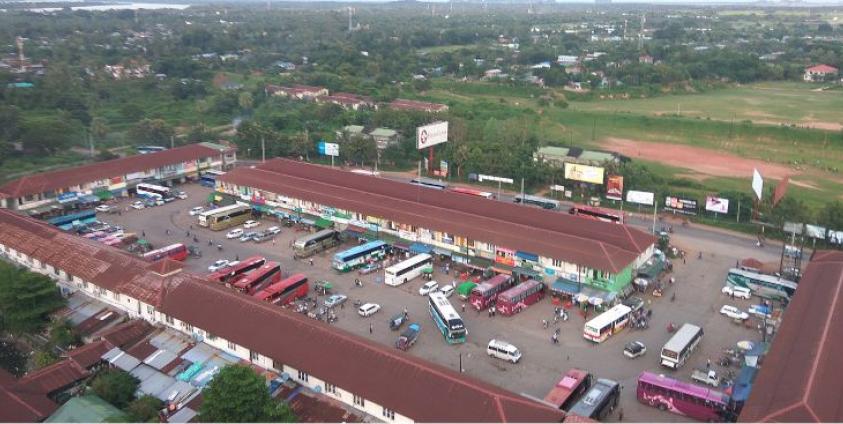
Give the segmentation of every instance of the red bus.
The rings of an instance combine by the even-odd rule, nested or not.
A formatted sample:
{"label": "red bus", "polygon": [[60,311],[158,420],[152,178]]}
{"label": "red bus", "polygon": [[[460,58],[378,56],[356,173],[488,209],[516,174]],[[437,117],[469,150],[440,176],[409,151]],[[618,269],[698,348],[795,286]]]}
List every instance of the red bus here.
{"label": "red bus", "polygon": [[208,278],[214,281],[224,283],[240,277],[245,273],[249,272],[263,266],[266,262],[266,258],[257,256],[247,258],[234,266],[225,267],[213,273],[208,275]]}
{"label": "red bus", "polygon": [[470,303],[476,310],[480,311],[489,307],[497,300],[498,294],[513,286],[514,280],[510,275],[500,274],[485,281],[479,284],[472,289],[470,293]]}
{"label": "red bus", "polygon": [[636,393],[639,402],[654,407],[701,421],[714,422],[734,421],[734,414],[729,405],[729,396],[712,388],[700,386],[679,381],[669,377],[645,371],[639,375]]}
{"label": "red bus", "polygon": [[284,305],[292,301],[306,296],[309,290],[307,278],[304,274],[296,274],[259,291],[253,295],[258,299],[276,304]]}
{"label": "red bus", "polygon": [[561,379],[548,393],[545,397],[544,401],[553,405],[558,408],[566,411],[590,388],[593,378],[591,374],[583,370],[572,368],[562,375]]}
{"label": "red bus", "polygon": [[150,261],[156,261],[167,258],[179,261],[184,261],[188,255],[188,251],[185,245],[181,243],[177,243],[165,247],[148,252],[142,255],[144,259]]}
{"label": "red bus", "polygon": [[570,214],[601,221],[622,224],[624,220],[621,212],[609,209],[605,209],[596,207],[580,205],[576,205],[569,209]]}
{"label": "red bus", "polygon": [[507,290],[499,294],[497,298],[496,308],[503,316],[511,316],[539,301],[545,296],[544,283],[531,279]]}
{"label": "red bus", "polygon": [[494,199],[495,197],[494,193],[482,191],[469,188],[457,187],[451,187],[450,191],[458,193],[476,196],[481,197],[488,199]]}
{"label": "red bus", "polygon": [[275,283],[279,281],[281,277],[281,271],[280,264],[276,262],[267,262],[259,268],[244,275],[233,283],[234,288],[241,292],[249,294],[253,294],[267,285]]}

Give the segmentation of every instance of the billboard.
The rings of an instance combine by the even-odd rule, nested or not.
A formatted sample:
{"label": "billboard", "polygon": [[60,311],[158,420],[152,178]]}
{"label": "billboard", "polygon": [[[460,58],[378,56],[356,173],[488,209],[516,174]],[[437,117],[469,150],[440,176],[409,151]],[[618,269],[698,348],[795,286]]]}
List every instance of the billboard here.
{"label": "billboard", "polygon": [[654,204],[654,193],[650,192],[639,191],[633,190],[628,190],[626,197],[626,201],[632,203],[641,204],[651,206]]}
{"label": "billboard", "polygon": [[728,214],[729,204],[729,199],[716,197],[717,196],[707,196],[706,199],[705,209],[712,212],[724,214]]}
{"label": "billboard", "polygon": [[805,225],[806,235],[809,237],[817,239],[826,239],[826,228],[819,226],[807,224]]}
{"label": "billboard", "polygon": [[318,143],[318,150],[320,154],[330,156],[339,156],[339,144],[335,143],[328,143],[323,141]]}
{"label": "billboard", "polygon": [[843,231],[828,230],[828,239],[830,244],[837,245],[843,245]]}
{"label": "billboard", "polygon": [[597,184],[603,184],[603,179],[604,169],[605,168],[572,163],[564,163],[565,179]]}
{"label": "billboard", "polygon": [[692,199],[681,198],[673,196],[666,196],[665,201],[664,209],[669,210],[680,213],[690,215],[697,215],[697,201]]}
{"label": "billboard", "polygon": [[417,148],[422,149],[446,142],[448,138],[448,121],[439,121],[441,122],[436,122],[423,126],[417,128]]}
{"label": "billboard", "polygon": [[755,193],[758,200],[762,200],[763,180],[761,175],[757,169],[754,169],[753,171],[752,188],[754,193]]}
{"label": "billboard", "polygon": [[617,175],[611,175],[607,177],[606,197],[607,199],[618,200],[623,200],[623,176]]}

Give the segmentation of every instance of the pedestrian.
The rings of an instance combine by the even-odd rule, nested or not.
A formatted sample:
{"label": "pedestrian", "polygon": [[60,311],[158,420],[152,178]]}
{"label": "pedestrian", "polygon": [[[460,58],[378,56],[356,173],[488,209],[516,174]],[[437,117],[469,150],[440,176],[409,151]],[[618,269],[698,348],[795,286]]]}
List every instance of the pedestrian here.
{"label": "pedestrian", "polygon": [[168,229],[165,230],[166,235],[170,235],[170,230]]}
{"label": "pedestrian", "polygon": [[462,303],[461,308],[462,306],[462,312],[465,312],[465,307],[466,307],[465,303]]}
{"label": "pedestrian", "polygon": [[707,370],[710,370],[711,366],[711,362],[710,359],[707,359],[707,363],[706,366]]}
{"label": "pedestrian", "polygon": [[146,237],[145,232],[146,231],[142,231],[142,237]]}
{"label": "pedestrian", "polygon": [[190,231],[191,230],[193,230],[193,227],[191,223],[189,226]]}
{"label": "pedestrian", "polygon": [[373,334],[373,324],[370,323],[370,327],[369,328],[370,334]]}
{"label": "pedestrian", "polygon": [[344,302],[340,304],[340,308],[343,309],[344,309]]}
{"label": "pedestrian", "polygon": [[623,408],[620,408],[618,417],[618,421],[623,421]]}
{"label": "pedestrian", "polygon": [[239,261],[239,255],[236,255],[235,260],[235,261]]}
{"label": "pedestrian", "polygon": [[730,294],[732,300],[736,299],[735,298],[735,295],[733,290]]}
{"label": "pedestrian", "polygon": [[272,240],[272,245],[274,246],[276,244],[276,240],[274,237]]}
{"label": "pedestrian", "polygon": [[492,310],[493,309],[489,308],[488,313],[488,317],[491,318],[492,316]]}
{"label": "pedestrian", "polygon": [[186,231],[186,237],[189,237],[190,236],[190,232],[188,231]]}
{"label": "pedestrian", "polygon": [[309,261],[310,266],[313,266],[314,264],[314,262],[312,258],[310,258]]}
{"label": "pedestrian", "polygon": [[683,264],[686,264],[686,258],[684,255],[682,256]]}

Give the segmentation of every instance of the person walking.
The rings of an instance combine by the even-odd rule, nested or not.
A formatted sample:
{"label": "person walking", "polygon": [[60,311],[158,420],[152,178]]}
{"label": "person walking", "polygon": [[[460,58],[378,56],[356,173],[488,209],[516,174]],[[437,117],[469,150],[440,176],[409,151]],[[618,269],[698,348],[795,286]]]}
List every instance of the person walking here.
{"label": "person walking", "polygon": [[462,303],[461,308],[462,308],[462,312],[465,312],[465,307],[466,307],[465,303]]}
{"label": "person walking", "polygon": [[707,359],[706,369],[709,370],[710,370],[711,366],[711,362],[710,359]]}
{"label": "person walking", "polygon": [[623,415],[624,417],[623,408],[620,408],[618,416],[618,421],[623,421]]}
{"label": "person walking", "polygon": [[314,264],[314,262],[312,258],[310,258],[309,261],[310,266],[313,266]]}
{"label": "person walking", "polygon": [[373,324],[370,323],[369,330],[371,335],[372,333],[373,335]]}

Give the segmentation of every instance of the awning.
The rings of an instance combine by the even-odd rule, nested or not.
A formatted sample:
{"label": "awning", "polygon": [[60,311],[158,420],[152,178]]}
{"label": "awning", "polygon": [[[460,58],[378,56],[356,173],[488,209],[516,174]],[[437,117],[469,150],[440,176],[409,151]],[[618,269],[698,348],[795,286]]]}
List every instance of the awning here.
{"label": "awning", "polygon": [[513,273],[513,267],[512,267],[498,263],[493,263],[491,266],[493,271],[498,272],[496,273],[503,274],[512,275]]}
{"label": "awning", "polygon": [[452,255],[452,251],[451,251],[447,249],[437,247],[433,247],[432,249],[434,253],[441,255],[450,257]]}
{"label": "awning", "polygon": [[302,223],[308,225],[315,225],[316,221],[308,218],[303,218],[299,221]]}
{"label": "awning", "polygon": [[114,197],[114,195],[111,191],[105,190],[103,191],[99,191],[95,193],[95,197],[99,200],[104,201],[104,200],[108,200]]}
{"label": "awning", "polygon": [[550,287],[551,291],[556,293],[568,295],[574,295],[578,294],[580,290],[578,283],[564,278],[557,278],[557,280],[552,283]]}
{"label": "awning", "polygon": [[344,231],[351,233],[353,233],[356,235],[362,235],[366,233],[367,229],[354,225],[348,225]]}
{"label": "awning", "polygon": [[315,225],[320,228],[323,229],[329,228],[333,226],[333,222],[327,219],[323,218],[320,218],[315,221]]}
{"label": "awning", "polygon": [[[471,269],[475,269],[480,271],[484,271],[491,266],[492,266],[493,262],[489,259],[478,257],[467,257],[468,262],[464,262],[464,265]],[[456,257],[456,255],[453,256]]]}
{"label": "awning", "polygon": [[591,298],[600,298],[605,304],[612,305],[616,297],[616,294],[585,285],[583,285],[581,289],[581,294],[586,296],[590,299]]}
{"label": "awning", "polygon": [[520,275],[539,280],[540,281],[544,279],[542,273],[536,271],[530,268],[522,267],[515,267],[512,271],[513,275],[514,274]]}
{"label": "awning", "polygon": [[410,252],[418,254],[426,253],[429,254],[431,253],[433,249],[428,245],[422,243],[414,242],[409,246]]}
{"label": "awning", "polygon": [[409,251],[409,245],[405,243],[401,242],[396,242],[392,244],[392,246],[393,248],[405,251]]}
{"label": "awning", "polygon": [[534,254],[527,252],[520,251],[516,251],[515,256],[525,260],[536,262],[538,262],[538,256]]}

